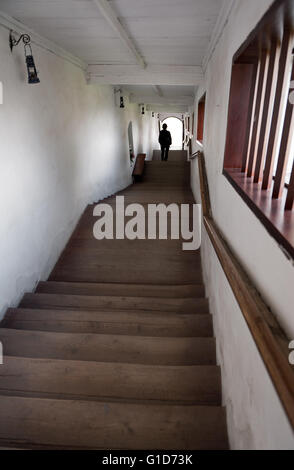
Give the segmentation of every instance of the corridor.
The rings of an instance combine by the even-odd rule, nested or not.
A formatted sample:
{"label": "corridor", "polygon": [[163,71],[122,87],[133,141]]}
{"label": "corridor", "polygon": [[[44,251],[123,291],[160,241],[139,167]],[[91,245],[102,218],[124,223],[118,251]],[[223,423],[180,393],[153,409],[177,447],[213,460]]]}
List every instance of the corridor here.
{"label": "corridor", "polygon": [[[0,0],[0,449],[71,449],[104,451],[171,450],[294,450],[294,131],[294,0]],[[147,230],[149,205],[160,206],[187,204],[191,211],[184,216],[186,227],[178,240],[169,233],[166,240]],[[117,203],[117,195],[125,205],[141,204],[137,226]],[[191,233],[192,208],[198,216],[194,250],[186,250],[187,232]],[[132,226],[132,237],[102,238],[102,228],[119,233]],[[99,205],[105,204],[114,222],[103,226]],[[163,151],[169,160],[160,162]]]}
{"label": "corridor", "polygon": [[[93,238],[94,204],[87,207],[66,248],[47,282],[40,282],[35,293],[26,293],[17,309],[9,309],[1,324],[0,335],[6,354],[0,370],[0,445],[32,449],[68,448],[73,449],[224,449],[228,447],[225,412],[221,404],[220,368],[216,364],[215,342],[213,338],[212,321],[203,285],[199,252],[182,251],[181,240],[97,240]],[[147,162],[143,182],[131,186],[118,194],[126,197],[126,203],[193,203],[192,192],[187,188],[190,166],[181,155],[182,161],[167,162]],[[115,195],[102,202],[114,205]]]}

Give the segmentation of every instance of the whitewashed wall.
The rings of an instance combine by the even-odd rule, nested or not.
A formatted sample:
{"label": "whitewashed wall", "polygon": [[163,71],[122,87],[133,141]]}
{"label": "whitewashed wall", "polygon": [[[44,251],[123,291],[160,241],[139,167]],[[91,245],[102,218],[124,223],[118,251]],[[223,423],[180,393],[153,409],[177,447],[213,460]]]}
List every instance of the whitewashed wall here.
{"label": "whitewashed wall", "polygon": [[[222,174],[230,83],[232,56],[243,42],[271,4],[271,0],[237,0],[215,50],[208,64],[203,85],[199,91],[194,107],[196,112],[198,100],[206,90],[206,109],[204,139],[204,148],[213,214],[218,225],[233,250],[237,254],[258,288],[290,338],[294,338],[294,317],[293,313],[294,297],[294,267],[287,259],[277,244],[228,182]],[[218,360],[222,367],[223,393],[223,401],[227,411],[230,442],[233,449],[294,449],[294,435],[289,423],[258,352],[206,233],[203,228],[202,254],[204,274],[211,310],[214,316],[214,326],[217,339],[217,348]],[[199,200],[199,184],[196,160],[192,166],[191,182],[195,197]]]}
{"label": "whitewashed wall", "polygon": [[142,152],[146,154],[146,160],[152,160],[153,152],[154,149],[159,147],[158,140],[159,132],[158,125],[158,121],[157,117],[152,117],[152,112],[146,110],[144,115],[140,115],[140,125],[141,133],[140,131],[141,139],[141,144]]}
{"label": "whitewashed wall", "polygon": [[0,80],[3,84],[4,105],[0,105],[0,211],[1,218],[0,231],[0,319],[7,307],[16,305],[24,291],[31,291],[39,279],[46,279],[74,228],[86,204],[98,200],[123,188],[131,183],[131,172],[128,150],[128,124],[132,119],[135,153],[149,151],[148,140],[144,135],[145,129],[142,125],[138,106],[126,102],[126,107],[123,111],[116,106],[112,87],[86,84],[82,70],[33,44],[33,52],[42,83],[35,85],[27,85],[23,48],[20,44],[11,54],[8,42],[9,31],[0,27]]}

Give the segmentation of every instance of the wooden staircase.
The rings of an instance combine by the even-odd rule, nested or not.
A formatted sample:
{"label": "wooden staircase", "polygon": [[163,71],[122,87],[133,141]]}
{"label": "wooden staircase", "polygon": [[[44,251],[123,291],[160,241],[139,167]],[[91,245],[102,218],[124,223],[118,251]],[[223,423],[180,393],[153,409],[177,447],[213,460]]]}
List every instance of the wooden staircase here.
{"label": "wooden staircase", "polygon": [[[7,448],[42,449],[228,449],[225,411],[221,404],[221,385],[220,370],[216,363],[215,340],[213,336],[212,321],[203,287],[199,252],[183,252],[181,240],[95,240],[93,236],[93,206],[88,206],[60,259],[47,282],[40,282],[35,293],[25,294],[18,308],[8,310],[1,324],[0,335],[4,352],[4,364],[0,366],[0,446]],[[121,192],[125,197],[125,203],[192,203],[193,199],[189,187],[189,164],[184,161],[166,162],[146,162],[144,181]],[[115,207],[115,196],[103,201]]]}

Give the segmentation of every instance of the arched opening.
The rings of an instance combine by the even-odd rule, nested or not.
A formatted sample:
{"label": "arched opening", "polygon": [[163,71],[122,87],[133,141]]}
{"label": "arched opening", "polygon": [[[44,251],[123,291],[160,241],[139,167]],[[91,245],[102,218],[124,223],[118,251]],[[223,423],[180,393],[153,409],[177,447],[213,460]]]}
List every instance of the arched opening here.
{"label": "arched opening", "polygon": [[174,150],[182,150],[183,142],[183,123],[179,118],[173,117],[168,117],[162,121],[162,126],[165,122],[167,125],[172,137],[172,144],[171,149]]}
{"label": "arched opening", "polygon": [[133,135],[132,122],[130,122],[128,128],[128,132],[129,150],[130,162],[133,163],[135,157],[134,152]]}
{"label": "arched opening", "polygon": [[204,125],[205,111],[205,107],[206,95],[205,93],[199,101],[198,106],[198,114],[197,133],[197,139],[202,145],[203,143]]}

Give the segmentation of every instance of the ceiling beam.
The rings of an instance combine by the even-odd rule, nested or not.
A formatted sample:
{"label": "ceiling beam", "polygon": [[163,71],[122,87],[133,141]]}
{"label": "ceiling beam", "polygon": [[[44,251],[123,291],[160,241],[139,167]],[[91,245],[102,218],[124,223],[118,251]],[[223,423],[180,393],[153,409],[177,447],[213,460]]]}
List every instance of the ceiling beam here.
{"label": "ceiling beam", "polygon": [[144,70],[138,66],[134,65],[97,65],[93,64],[88,66],[87,70],[90,78],[90,83],[117,85],[149,85],[154,86],[154,82],[160,85],[178,85],[195,86],[203,84],[203,76],[202,67],[198,66],[184,66],[162,65],[148,65]]}
{"label": "ceiling beam", "polygon": [[121,40],[135,59],[137,64],[141,67],[145,69],[146,65],[143,58],[136,48],[136,46],[119,20],[115,12],[111,6],[108,0],[93,0],[97,6],[104,17],[113,29],[118,35]]}
{"label": "ceiling beam", "polygon": [[153,88],[155,92],[158,96],[162,97],[163,95],[162,91],[158,85],[153,85]]}
{"label": "ceiling beam", "polygon": [[188,112],[189,110],[188,106],[178,105],[164,105],[148,104],[150,105],[146,105],[146,111],[153,111],[157,113],[177,113],[184,114]]}
{"label": "ceiling beam", "polygon": [[165,104],[170,105],[180,105],[187,106],[192,105],[194,101],[194,97],[192,96],[182,96],[170,97],[148,96],[131,94],[130,97],[130,103],[136,103],[140,104],[141,103],[157,105]]}

